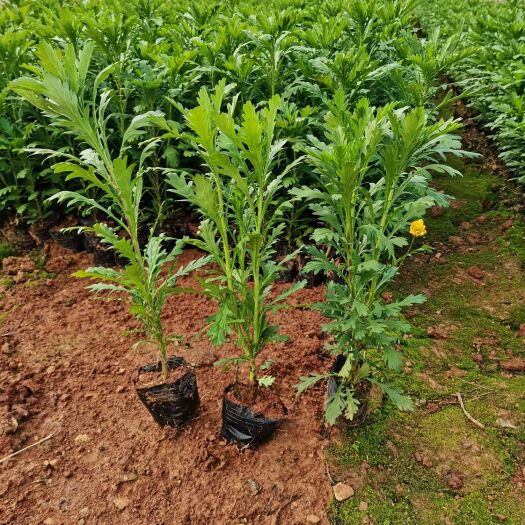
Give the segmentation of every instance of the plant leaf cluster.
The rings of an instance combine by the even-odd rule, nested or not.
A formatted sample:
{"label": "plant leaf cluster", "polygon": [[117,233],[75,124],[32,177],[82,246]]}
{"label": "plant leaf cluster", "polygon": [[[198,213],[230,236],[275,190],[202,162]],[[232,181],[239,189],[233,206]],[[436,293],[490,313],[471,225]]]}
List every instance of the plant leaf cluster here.
{"label": "plant leaf cluster", "polygon": [[[145,247],[141,246],[139,235],[142,216],[144,161],[156,145],[155,141],[149,141],[141,147],[140,161],[137,165],[129,160],[127,153],[131,147],[138,148],[136,142],[162,113],[158,112],[141,114],[134,117],[124,133],[118,156],[114,157],[108,145],[107,125],[108,119],[106,111],[112,95],[107,91],[98,92],[98,87],[108,73],[107,68],[98,75],[89,99],[85,81],[94,46],[88,45],[77,54],[70,43],[63,52],[44,42],[39,49],[39,65],[32,68],[33,76],[16,79],[12,84],[12,89],[48,117],[53,125],[71,135],[79,151],[77,155],[48,149],[33,149],[31,153],[66,159],[53,165],[54,173],[65,174],[65,181],[79,179],[84,183],[86,192],[64,190],[54,194],[51,199],[71,205],[80,204],[89,211],[95,210],[114,225],[103,222],[82,229],[96,234],[103,244],[112,248],[124,264],[123,268],[94,267],[76,272],[75,276],[97,280],[90,288],[94,292],[122,292],[131,298],[130,312],[141,322],[148,341],[157,345],[164,378],[167,374],[167,356],[169,339],[162,325],[161,316],[164,304],[169,295],[178,291],[175,285],[179,277],[199,268],[207,262],[205,258],[198,259],[175,271],[173,267],[176,258],[182,251],[182,244],[178,243],[171,249],[166,249],[164,234],[155,235],[152,228]],[[98,198],[89,197],[89,188],[96,188]]]}
{"label": "plant leaf cluster", "polygon": [[401,315],[403,308],[421,304],[426,300],[423,295],[410,295],[405,298],[387,301],[384,295],[406,257],[414,253],[413,243],[408,246],[407,231],[411,222],[423,216],[428,208],[435,205],[447,206],[447,197],[430,187],[431,172],[448,172],[451,176],[461,175],[445,163],[446,154],[465,156],[454,133],[460,124],[454,120],[431,122],[422,108],[396,110],[393,105],[373,109],[367,99],[361,99],[352,112],[343,91],[338,91],[330,105],[330,110],[325,119],[324,141],[312,136],[305,152],[319,180],[316,186],[291,189],[291,193],[299,200],[308,202],[320,225],[311,235],[318,246],[306,248],[312,258],[305,269],[330,275],[325,301],[315,306],[330,322],[322,327],[331,337],[330,352],[345,359],[340,369],[327,374],[317,374],[301,379],[300,391],[331,375],[337,380],[337,390],[327,399],[326,418],[331,425],[342,415],[352,420],[360,405],[355,389],[365,379],[379,386],[400,409],[410,409],[412,402],[387,381],[388,370],[400,372],[404,362],[400,351],[403,336],[410,332],[411,326]]}
{"label": "plant leaf cluster", "polygon": [[[175,192],[198,209],[202,219],[198,238],[187,242],[208,253],[215,265],[206,278],[201,280],[205,293],[218,303],[218,311],[209,319],[210,325],[208,334],[215,345],[222,345],[230,334],[235,333],[237,346],[242,352],[237,357],[223,359],[218,363],[227,366],[245,364],[249,367],[249,382],[255,389],[257,377],[257,357],[270,342],[279,340],[278,327],[269,322],[268,314],[281,306],[283,301],[305,283],[298,282],[276,298],[271,295],[272,287],[287,259],[276,261],[274,246],[284,230],[283,213],[292,204],[278,195],[287,174],[301,161],[300,157],[290,164],[281,162],[286,141],[275,137],[276,122],[281,103],[279,96],[273,96],[259,112],[251,102],[244,103],[239,120],[234,118],[238,96],[223,110],[225,96],[233,89],[222,80],[211,95],[203,88],[199,94],[197,107],[183,111],[189,130],[181,136],[192,145],[203,160],[203,172],[191,174],[173,172],[168,175],[168,179]],[[266,376],[258,381],[268,387],[274,380]]]}

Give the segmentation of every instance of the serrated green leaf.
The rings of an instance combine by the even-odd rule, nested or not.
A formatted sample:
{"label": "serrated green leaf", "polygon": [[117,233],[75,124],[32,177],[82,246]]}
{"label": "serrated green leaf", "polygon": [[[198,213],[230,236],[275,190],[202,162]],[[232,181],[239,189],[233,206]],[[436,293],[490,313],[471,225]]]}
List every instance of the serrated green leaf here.
{"label": "serrated green leaf", "polygon": [[385,348],[383,352],[385,362],[386,362],[388,367],[393,370],[397,372],[401,371],[404,362],[403,361],[401,353],[392,348]]}
{"label": "serrated green leaf", "polygon": [[297,393],[298,395],[302,393],[309,388],[318,382],[329,377],[329,374],[313,374],[309,376],[304,376],[300,378],[300,383],[296,384]]}
{"label": "serrated green leaf", "polygon": [[258,384],[265,387],[269,387],[273,385],[275,381],[275,377],[271,376],[262,376],[257,378]]}

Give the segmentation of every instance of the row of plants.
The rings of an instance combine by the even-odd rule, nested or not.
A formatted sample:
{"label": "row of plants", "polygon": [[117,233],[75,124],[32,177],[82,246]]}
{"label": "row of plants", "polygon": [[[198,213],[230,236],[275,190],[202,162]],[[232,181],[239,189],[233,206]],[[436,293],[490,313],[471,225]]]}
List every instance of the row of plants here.
{"label": "row of plants", "polygon": [[[46,198],[62,189],[84,189],[80,181],[65,181],[50,170],[50,165],[31,155],[26,149],[44,144],[60,151],[75,151],[72,137],[49,125],[33,107],[9,91],[9,82],[35,67],[48,45],[70,46],[75,52],[92,45],[91,72],[84,77],[88,89],[92,89],[98,72],[104,71],[103,85],[111,91],[108,110],[114,117],[108,135],[108,148],[115,155],[135,114],[153,110],[161,110],[168,120],[179,114],[172,100],[189,108],[196,99],[202,86],[214,86],[220,78],[235,84],[240,106],[249,100],[256,105],[279,93],[283,107],[276,125],[276,135],[290,139],[285,149],[287,163],[295,159],[294,144],[303,141],[309,133],[321,133],[327,100],[342,88],[353,104],[364,95],[375,105],[395,101],[402,106],[434,108],[432,100],[437,91],[436,75],[464,56],[453,39],[446,45],[434,38],[420,39],[411,28],[414,2],[410,0],[351,0],[269,2],[262,13],[256,1],[230,2],[178,2],[175,7],[159,0],[133,0],[129,2],[70,0],[66,2],[21,0],[5,3],[0,14],[0,47],[2,72],[0,83],[1,177],[0,210],[21,225],[46,223],[57,213]],[[174,232],[173,222],[188,214],[188,209],[175,202],[161,171],[147,169],[144,178],[143,212],[149,225],[156,223],[164,232]],[[165,140],[146,160],[146,168],[165,167],[194,170],[198,166],[196,158],[186,144]],[[283,235],[290,245],[295,240],[300,244],[310,229],[309,212],[305,207],[285,212],[283,219],[287,226]],[[288,176],[285,183],[310,184],[308,168],[300,164]],[[82,216],[90,213],[79,202],[69,212]],[[90,188],[91,196],[101,197],[96,188]]]}
{"label": "row of plants", "polygon": [[504,162],[518,177],[521,182],[525,182],[525,6],[521,0],[508,0],[495,2],[491,0],[430,0],[421,7],[419,16],[425,29],[431,31],[440,26],[443,35],[461,35],[463,46],[475,46],[479,51],[471,55],[462,66],[451,68],[450,74],[464,92],[471,95],[470,102],[475,111],[492,136]]}
{"label": "row of plants", "polygon": [[[173,293],[203,293],[217,303],[216,312],[208,320],[208,336],[215,346],[233,340],[238,352],[216,363],[237,370],[235,383],[227,388],[223,402],[223,436],[240,444],[253,445],[268,438],[286,414],[272,387],[271,363],[264,357],[266,346],[282,338],[269,317],[306,283],[300,280],[278,295],[274,286],[289,262],[301,252],[308,262],[303,270],[327,277],[326,301],[313,306],[324,314],[333,367],[300,379],[299,393],[322,379],[328,381],[325,417],[331,425],[341,418],[358,423],[365,414],[370,385],[377,385],[400,409],[410,409],[413,403],[395,387],[395,372],[401,371],[403,336],[411,330],[402,309],[425,301],[422,295],[391,299],[386,291],[405,260],[422,246],[425,210],[435,205],[446,206],[449,198],[430,186],[433,172],[461,175],[447,164],[448,155],[465,156],[458,135],[459,121],[438,119],[439,106],[434,102],[440,73],[472,51],[458,51],[455,39],[441,43],[437,37],[421,39],[405,28],[411,17],[413,2],[358,0],[350,2],[294,3],[295,10],[271,3],[268,15],[257,15],[255,2],[235,6],[183,5],[172,13],[148,1],[132,2],[133,10],[155,5],[155,22],[145,29],[147,14],[130,18],[155,42],[168,46],[167,60],[198,44],[186,90],[153,86],[147,103],[130,103],[131,91],[124,82],[129,55],[117,54],[111,64],[88,24],[71,31],[78,18],[69,19],[68,38],[43,39],[36,47],[28,73],[8,83],[8,97],[24,110],[24,122],[33,123],[47,138],[24,146],[19,155],[41,166],[41,179],[50,185],[46,206],[60,206],[92,218],[80,228],[117,254],[120,267],[98,266],[79,271],[76,276],[94,279],[92,291],[123,294],[131,298],[130,312],[142,323],[146,341],[158,348],[159,362],[141,367],[136,391],[159,424],[180,425],[193,417],[199,405],[196,373],[180,356],[170,356],[169,348],[176,335],[166,333],[160,318],[166,299]],[[201,223],[195,235],[174,241],[161,226],[166,216],[184,205]],[[278,247],[287,234],[290,217],[301,217],[303,245],[283,255]],[[224,70],[227,60],[244,56],[254,69],[245,78]],[[176,259],[186,245],[196,246],[205,255],[180,269]],[[198,289],[181,288],[178,279],[197,270]],[[205,51],[216,38],[234,54],[209,55]],[[260,40],[272,45],[271,61],[266,48],[250,44],[255,26]],[[170,47],[187,31],[189,35],[179,49]],[[154,205],[154,180],[163,188]],[[134,32],[127,45],[134,47],[140,40]],[[444,91],[441,106],[452,100],[452,94]],[[83,16],[88,16],[92,5],[81,8],[75,4]],[[167,151],[177,152],[177,162],[171,163]],[[229,25],[225,11],[240,25]],[[266,413],[260,406],[274,407]]]}
{"label": "row of plants", "polygon": [[[81,85],[89,54],[85,50],[78,56],[68,54],[57,78],[44,69],[45,60],[36,78],[21,78],[13,83],[14,90],[41,109],[55,124],[70,132],[83,149],[78,155],[39,149],[38,153],[66,158],[53,166],[54,171],[81,180],[103,192],[105,199],[98,201],[76,191],[61,191],[52,198],[73,203],[81,202],[112,220],[116,227],[101,223],[88,227],[127,261],[122,270],[95,266],[75,275],[97,279],[91,290],[125,292],[131,296],[131,311],[143,324],[148,340],[157,346],[163,382],[167,381],[170,366],[184,363],[167,359],[170,337],[164,331],[160,318],[167,295],[185,290],[176,289],[176,279],[213,261],[201,280],[204,293],[217,301],[218,311],[210,319],[209,339],[220,346],[233,331],[239,353],[218,363],[247,369],[247,377],[233,388],[247,387],[245,393],[234,392],[245,403],[255,403],[259,388],[271,386],[275,378],[259,370],[268,366],[258,358],[266,346],[279,337],[277,328],[268,323],[268,314],[283,305],[284,300],[305,283],[297,283],[275,298],[270,292],[284,260],[275,260],[273,248],[284,227],[281,218],[291,199],[277,196],[286,174],[301,161],[312,166],[320,188],[293,187],[288,191],[295,199],[309,201],[319,224],[312,235],[318,246],[309,248],[311,270],[331,273],[326,302],[316,305],[330,321],[324,328],[332,337],[331,351],[337,359],[330,373],[303,378],[299,392],[322,378],[331,378],[334,391],[329,394],[326,407],[326,420],[332,424],[342,415],[351,420],[366,403],[367,384],[376,383],[400,409],[409,409],[412,403],[390,383],[383,380],[386,369],[399,370],[403,364],[399,345],[410,326],[400,315],[403,308],[424,301],[423,296],[410,296],[389,303],[383,293],[414,245],[406,240],[409,233],[415,238],[425,234],[421,217],[429,206],[447,203],[447,198],[429,188],[431,170],[453,170],[440,162],[448,152],[462,154],[458,138],[452,134],[460,125],[453,120],[430,123],[423,108],[398,110],[392,105],[375,109],[363,98],[352,110],[342,90],[331,99],[324,126],[326,143],[313,137],[296,162],[277,169],[285,142],[275,138],[275,127],[282,101],[275,96],[259,111],[248,101],[236,117],[235,96],[224,102],[229,90],[223,80],[211,94],[203,87],[196,108],[182,110],[188,129],[183,133],[156,111],[136,116],[127,130],[118,158],[112,157],[105,144],[107,91],[94,96],[98,104],[91,106],[73,87]],[[182,248],[180,243],[168,252],[163,246],[166,237],[151,232],[146,248],[141,247],[138,236],[143,185],[144,163],[132,164],[126,154],[132,143],[151,126],[157,126],[165,133],[140,148],[143,161],[163,139],[181,140],[192,146],[202,159],[204,170],[192,175],[169,169],[167,176],[174,192],[195,206],[202,220],[198,238],[182,240],[209,254],[174,272],[172,264]],[[196,408],[196,391],[187,389],[188,376],[195,377],[191,370],[179,380],[178,395],[194,410],[183,412],[185,420]],[[181,410],[174,410],[171,402],[160,413],[160,421],[179,425]],[[237,441],[253,443],[255,436],[243,425],[238,432],[228,434]]]}

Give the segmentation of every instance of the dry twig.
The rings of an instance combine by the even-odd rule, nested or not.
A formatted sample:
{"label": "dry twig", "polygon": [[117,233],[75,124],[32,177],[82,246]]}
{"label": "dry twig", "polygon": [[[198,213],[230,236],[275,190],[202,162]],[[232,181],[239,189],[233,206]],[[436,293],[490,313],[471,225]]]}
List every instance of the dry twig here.
{"label": "dry twig", "polygon": [[326,461],[325,466],[326,464],[326,472],[329,480],[331,484],[331,485],[335,485],[336,483],[332,476],[330,472],[329,465]]}
{"label": "dry twig", "polygon": [[17,455],[33,447],[43,443],[47,441],[56,435],[57,434],[56,432],[51,434],[47,436],[38,441],[23,448],[5,457],[0,460],[0,464]]}
{"label": "dry twig", "polygon": [[463,412],[467,418],[468,419],[477,426],[482,429],[486,428],[485,427],[484,425],[470,415],[467,411],[464,405],[463,398],[462,400],[461,392],[460,394],[459,392],[455,394],[457,398]]}

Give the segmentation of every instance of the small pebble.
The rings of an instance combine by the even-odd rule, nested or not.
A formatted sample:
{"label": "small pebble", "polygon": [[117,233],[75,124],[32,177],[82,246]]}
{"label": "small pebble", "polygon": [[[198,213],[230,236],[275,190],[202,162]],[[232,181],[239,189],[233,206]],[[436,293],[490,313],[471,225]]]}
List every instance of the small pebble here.
{"label": "small pebble", "polygon": [[260,490],[258,485],[254,480],[250,479],[248,479],[247,482],[249,487],[254,496],[256,496],[258,495]]}
{"label": "small pebble", "polygon": [[135,472],[131,472],[123,474],[120,478],[119,477],[118,483],[122,483],[136,481],[138,478],[138,474]]}
{"label": "small pebble", "polygon": [[113,502],[117,509],[121,511],[125,509],[130,503],[129,499],[125,497],[118,497],[113,499]]}
{"label": "small pebble", "polygon": [[344,501],[348,499],[354,495],[354,489],[350,486],[346,484],[342,483],[337,483],[333,488],[334,496],[337,501]]}

